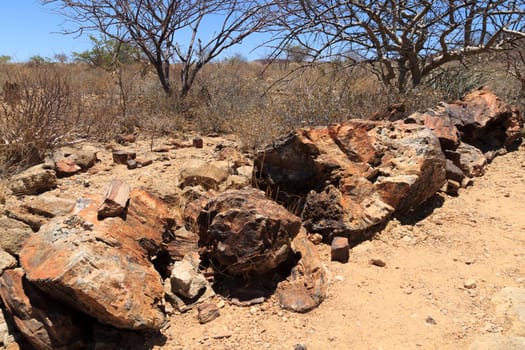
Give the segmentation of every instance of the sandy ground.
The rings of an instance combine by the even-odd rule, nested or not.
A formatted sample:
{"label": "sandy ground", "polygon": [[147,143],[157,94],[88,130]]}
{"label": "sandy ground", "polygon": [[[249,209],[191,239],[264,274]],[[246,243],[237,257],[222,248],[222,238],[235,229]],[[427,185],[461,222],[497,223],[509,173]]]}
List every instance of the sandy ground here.
{"label": "sandy ground", "polygon": [[[319,249],[331,273],[331,285],[328,298],[315,310],[306,314],[297,314],[281,310],[274,297],[260,305],[248,307],[233,306],[226,302],[220,317],[208,324],[199,325],[195,311],[173,315],[168,326],[163,333],[168,337],[161,348],[176,349],[303,349],[298,344],[310,349],[467,349],[479,336],[492,333],[505,335],[508,330],[508,319],[496,316],[491,298],[504,287],[525,287],[525,271],[525,147],[518,150],[498,158],[488,166],[486,176],[475,179],[473,186],[461,191],[459,197],[444,197],[443,203],[437,200],[420,215],[429,214],[419,220],[394,220],[373,239],[353,248],[349,262],[345,264],[329,261],[329,246],[320,245]],[[370,259],[380,259],[386,264],[383,268],[371,264]]]}

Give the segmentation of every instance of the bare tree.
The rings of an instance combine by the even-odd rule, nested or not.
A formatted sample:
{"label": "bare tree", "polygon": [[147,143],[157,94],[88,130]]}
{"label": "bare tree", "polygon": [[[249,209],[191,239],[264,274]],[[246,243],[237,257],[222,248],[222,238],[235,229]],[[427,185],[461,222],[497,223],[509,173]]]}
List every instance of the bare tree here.
{"label": "bare tree", "polygon": [[[154,67],[165,92],[170,96],[175,92],[170,80],[170,63],[181,63],[180,74],[181,87],[179,92],[182,97],[188,93],[199,71],[208,63],[227,49],[237,44],[250,35],[263,29],[267,22],[267,18],[270,13],[264,5],[260,5],[256,0],[136,0],[41,0],[43,4],[53,5],[61,13],[67,16],[74,24],[74,29],[66,32],[80,34],[85,31],[97,31],[110,38],[139,47]],[[205,38],[202,30],[205,25],[214,27],[213,32]]]}
{"label": "bare tree", "polygon": [[351,60],[368,62],[381,81],[387,85],[396,87],[403,92],[410,83],[414,87],[420,84],[423,78],[437,68],[449,62],[493,50],[504,50],[509,42],[524,34],[525,22],[525,0],[449,0],[445,1],[407,0],[307,0],[293,1],[281,0],[276,3],[277,25],[284,31],[277,41],[276,52],[284,49],[291,43],[296,43],[309,48],[317,60],[323,60],[344,56],[344,53],[352,53]]}

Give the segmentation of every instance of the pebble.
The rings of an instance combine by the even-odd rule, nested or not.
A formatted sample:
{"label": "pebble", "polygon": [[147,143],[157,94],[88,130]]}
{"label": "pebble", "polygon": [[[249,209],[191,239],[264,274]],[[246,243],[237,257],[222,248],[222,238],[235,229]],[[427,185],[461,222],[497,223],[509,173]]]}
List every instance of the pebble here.
{"label": "pebble", "polygon": [[466,281],[465,279],[463,286],[467,289],[473,289],[477,287],[476,282],[475,280],[471,279],[467,279]]}
{"label": "pebble", "polygon": [[303,344],[299,343],[294,345],[294,350],[307,350],[307,347]]}
{"label": "pebble", "polygon": [[374,258],[375,259],[372,259],[368,262],[372,265],[380,267],[385,267],[386,265],[386,264],[382,259],[378,259]]}

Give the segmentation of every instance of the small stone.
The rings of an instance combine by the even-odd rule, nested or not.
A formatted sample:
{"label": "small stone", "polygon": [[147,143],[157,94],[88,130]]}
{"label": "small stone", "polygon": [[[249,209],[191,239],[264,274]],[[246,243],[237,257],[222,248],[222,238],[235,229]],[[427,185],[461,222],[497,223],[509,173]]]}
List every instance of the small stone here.
{"label": "small stone", "polygon": [[299,343],[294,345],[294,350],[307,350],[307,349],[306,345]]}
{"label": "small stone", "polygon": [[331,248],[331,260],[334,261],[338,261],[344,263],[348,262],[349,258],[349,245],[348,238],[346,237],[335,237],[332,241]]}
{"label": "small stone", "polygon": [[378,267],[385,267],[386,265],[386,264],[383,260],[374,258],[369,261],[370,264]]}
{"label": "small stone", "polygon": [[318,233],[316,233],[309,235],[308,238],[313,244],[318,245],[322,242],[323,238],[323,236],[322,235]]}
{"label": "small stone", "polygon": [[128,169],[133,170],[131,169],[136,169],[138,166],[138,164],[136,160],[134,159],[130,159],[128,160],[127,160],[126,164]]}
{"label": "small stone", "polygon": [[200,324],[204,324],[212,321],[218,317],[220,316],[219,309],[214,303],[205,303],[198,306],[198,316],[197,316]]}
{"label": "small stone", "polygon": [[434,318],[433,318],[429,316],[429,317],[426,318],[425,322],[430,325],[435,325],[437,324]]}
{"label": "small stone", "polygon": [[344,277],[340,275],[336,275],[334,278],[335,280],[339,282],[343,282],[344,281]]}
{"label": "small stone", "polygon": [[464,281],[464,287],[467,289],[473,289],[477,287],[476,282],[475,280],[471,279],[466,279],[468,280]]}
{"label": "small stone", "polygon": [[254,306],[253,305],[250,309],[250,314],[255,315],[259,310],[259,308]]}
{"label": "small stone", "polygon": [[217,303],[217,307],[220,309],[225,307],[225,301],[221,299],[221,301],[220,299]]}
{"label": "small stone", "polygon": [[203,148],[203,139],[199,137],[197,137],[193,139],[193,146],[196,148]]}

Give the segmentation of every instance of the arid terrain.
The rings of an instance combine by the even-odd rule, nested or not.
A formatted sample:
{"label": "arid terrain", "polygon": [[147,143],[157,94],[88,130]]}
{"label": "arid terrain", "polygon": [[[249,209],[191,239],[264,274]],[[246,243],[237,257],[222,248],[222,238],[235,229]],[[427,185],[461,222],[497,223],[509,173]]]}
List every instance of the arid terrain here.
{"label": "arid terrain", "polygon": [[[321,254],[331,273],[329,296],[318,308],[306,314],[299,314],[282,311],[272,299],[258,306],[240,307],[224,304],[220,317],[208,324],[199,325],[194,311],[172,316],[166,333],[168,338],[165,347],[172,349],[294,349],[295,344],[302,344],[308,349],[467,349],[483,335],[525,335],[522,328],[513,327],[514,317],[511,312],[497,311],[498,303],[492,300],[506,287],[525,288],[525,217],[523,213],[525,198],[525,150],[522,146],[516,151],[495,159],[483,177],[476,178],[472,187],[461,190],[458,197],[444,196],[442,205],[438,199],[435,208],[429,207],[403,222],[395,220],[372,239],[352,248],[348,264],[330,262],[330,246],[320,245]],[[370,263],[371,258],[386,262],[383,268]],[[524,312],[525,300],[521,301],[521,316]],[[500,349],[510,349],[500,342]],[[484,349],[499,347],[478,347]]]}
{"label": "arid terrain", "polygon": [[[181,314],[174,310],[162,332],[164,339],[152,338],[149,343],[155,349],[446,349],[466,349],[477,342],[475,349],[511,349],[498,338],[494,341],[501,347],[483,347],[480,336],[524,336],[525,325],[515,321],[520,318],[505,308],[504,300],[495,298],[505,287],[525,288],[524,251],[525,218],[522,214],[525,192],[523,181],[525,174],[525,147],[521,147],[515,151],[496,158],[488,167],[485,175],[474,179],[473,185],[461,190],[457,198],[438,193],[427,205],[406,217],[393,220],[372,239],[351,248],[349,263],[330,262],[330,247],[324,243],[317,246],[330,274],[328,297],[319,307],[305,314],[292,313],[281,309],[273,296],[261,304],[244,307],[233,305],[229,300],[218,295],[211,300],[220,306],[220,317],[206,324],[199,324],[196,309]],[[152,165],[140,169],[128,170],[125,165],[112,164],[110,151],[99,150],[98,156],[101,161],[88,172],[60,180],[59,188],[50,192],[59,197],[73,198],[89,193],[103,192],[111,179],[118,178],[135,187],[141,186],[164,193],[177,192],[177,175],[180,169],[198,159],[211,161],[217,156],[216,145],[233,145],[234,138],[214,138],[204,137],[204,149],[184,148],[162,153]],[[138,142],[127,148],[139,152],[148,148],[147,142]],[[525,302],[522,298],[516,310],[523,315]],[[13,204],[14,198],[8,198],[7,205]]]}

